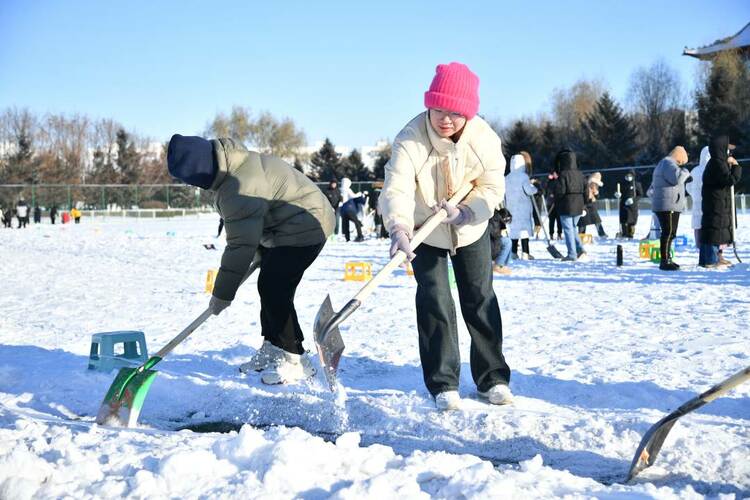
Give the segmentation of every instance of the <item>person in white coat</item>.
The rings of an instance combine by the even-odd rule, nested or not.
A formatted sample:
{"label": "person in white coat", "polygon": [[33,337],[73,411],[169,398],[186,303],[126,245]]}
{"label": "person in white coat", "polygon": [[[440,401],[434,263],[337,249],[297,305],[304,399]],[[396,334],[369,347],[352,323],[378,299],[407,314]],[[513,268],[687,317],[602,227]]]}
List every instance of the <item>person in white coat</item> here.
{"label": "person in white coat", "polygon": [[[509,387],[510,371],[502,352],[502,322],[497,298],[494,291],[488,221],[503,198],[505,165],[500,138],[477,113],[479,105],[478,90],[479,78],[461,63],[439,64],[429,89],[423,97],[427,111],[419,114],[404,127],[394,140],[391,159],[385,167],[385,179],[379,202],[384,222],[391,238],[391,256],[400,250],[410,258],[417,283],[416,310],[419,349],[424,381],[439,410],[452,410],[460,408],[459,382],[460,360],[456,311],[448,279],[448,259],[452,262],[462,315],[471,338],[470,367],[479,396],[494,404],[507,404],[513,399]],[[416,249],[410,245],[414,232],[442,207],[449,215]],[[455,205],[446,200],[469,182],[473,187],[462,201]]]}
{"label": "person in white coat", "polygon": [[694,233],[696,247],[700,248],[701,243],[701,239],[700,235],[701,231],[702,205],[702,196],[701,192],[703,184],[703,175],[707,163],[710,158],[710,154],[708,146],[704,146],[701,151],[700,156],[699,165],[694,168],[691,172],[692,181],[686,185],[686,189],[692,200],[692,210],[691,223]]}
{"label": "person in white coat", "polygon": [[534,223],[533,216],[532,196],[538,192],[537,188],[531,183],[529,175],[529,165],[522,154],[512,155],[510,162],[510,171],[505,180],[506,187],[505,200],[505,207],[514,216],[509,226],[509,233],[512,243],[512,255],[515,260],[519,258],[518,249],[519,239],[521,243],[522,253],[520,258],[533,260],[529,250],[529,239],[533,232]]}
{"label": "person in white coat", "polygon": [[356,198],[363,194],[360,192],[354,192],[351,187],[353,182],[348,178],[344,177],[341,181],[341,204],[345,203],[351,199]]}

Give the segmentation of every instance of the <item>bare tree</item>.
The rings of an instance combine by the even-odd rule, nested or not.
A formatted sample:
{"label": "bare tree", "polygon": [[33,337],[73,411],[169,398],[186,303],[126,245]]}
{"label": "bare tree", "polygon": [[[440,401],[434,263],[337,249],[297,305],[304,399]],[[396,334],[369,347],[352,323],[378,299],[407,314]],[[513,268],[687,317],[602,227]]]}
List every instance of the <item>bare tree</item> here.
{"label": "bare tree", "polygon": [[290,160],[299,155],[299,151],[305,144],[305,135],[303,131],[299,130],[291,119],[285,117],[281,122],[268,112],[264,112],[257,119],[253,121],[251,137],[251,143],[262,153],[275,155]]}
{"label": "bare tree", "polygon": [[655,161],[664,156],[674,144],[675,137],[679,134],[681,114],[676,112],[683,107],[683,96],[679,74],[663,60],[658,60],[648,67],[639,67],[633,72],[628,93],[628,99],[635,115],[640,134],[640,142],[643,146],[642,160],[650,162]]}
{"label": "bare tree", "polygon": [[599,80],[591,80],[581,79],[569,88],[556,88],[552,95],[552,107],[553,123],[561,132],[561,140],[565,143],[575,139],[579,131],[581,123],[593,110],[597,102],[605,90],[604,84]]}
{"label": "bare tree", "polygon": [[233,106],[229,116],[219,112],[206,128],[205,135],[213,137],[228,137],[236,140],[244,144],[248,144],[253,132],[253,126],[252,113],[249,107]]}
{"label": "bare tree", "polygon": [[37,182],[38,175],[34,161],[34,139],[38,125],[36,117],[27,109],[10,108],[4,111],[0,117],[0,158],[0,183]]}

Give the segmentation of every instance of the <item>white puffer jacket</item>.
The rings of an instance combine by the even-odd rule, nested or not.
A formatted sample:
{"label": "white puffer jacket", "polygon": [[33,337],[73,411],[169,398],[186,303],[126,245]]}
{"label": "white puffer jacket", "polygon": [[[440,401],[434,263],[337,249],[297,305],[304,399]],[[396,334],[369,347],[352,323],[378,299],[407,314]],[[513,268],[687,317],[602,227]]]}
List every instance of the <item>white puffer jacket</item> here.
{"label": "white puffer jacket", "polygon": [[440,224],[425,240],[426,244],[454,252],[456,248],[463,247],[475,242],[482,236],[496,207],[503,198],[505,189],[504,175],[505,161],[502,153],[501,140],[488,124],[478,116],[468,121],[457,144],[448,138],[442,138],[433,130],[426,111],[413,118],[394,139],[391,159],[385,167],[385,183],[378,201],[386,228],[390,232],[397,223],[415,232],[433,213],[432,207],[459,189],[464,182],[472,182],[474,187],[461,204],[469,208],[472,214],[472,221],[458,228],[448,224]]}
{"label": "white puffer jacket", "polygon": [[704,146],[701,151],[699,164],[691,171],[692,181],[686,185],[686,189],[692,200],[692,215],[691,220],[693,229],[700,229],[702,216],[702,181],[704,171],[710,157],[708,146]]}
{"label": "white puffer jacket", "polygon": [[510,160],[510,172],[505,179],[506,184],[505,203],[505,208],[512,214],[512,220],[509,226],[509,234],[511,239],[519,239],[530,238],[533,233],[533,208],[530,197],[537,193],[537,188],[531,184],[530,179],[526,171],[526,165],[523,156],[519,155],[513,155]]}

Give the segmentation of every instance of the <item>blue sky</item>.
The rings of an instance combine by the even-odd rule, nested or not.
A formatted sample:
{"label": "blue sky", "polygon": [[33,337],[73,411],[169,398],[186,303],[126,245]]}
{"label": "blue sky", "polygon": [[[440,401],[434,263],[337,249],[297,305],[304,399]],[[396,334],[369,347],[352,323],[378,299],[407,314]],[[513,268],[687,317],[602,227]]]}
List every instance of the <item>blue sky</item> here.
{"label": "blue sky", "polygon": [[105,1],[41,1],[1,0],[0,5],[0,108],[17,105],[38,112],[84,113],[94,118],[112,118],[140,134],[166,141],[172,133],[197,134],[218,111],[228,111],[235,104],[290,117],[305,131],[310,144],[329,136],[336,145],[357,147],[395,136],[402,126],[422,109],[422,97],[438,63],[456,61],[466,63],[480,76],[480,114],[503,121],[547,111],[553,88],[569,86],[582,77],[603,79],[617,100],[624,100],[632,71],[662,58],[680,73],[685,89],[692,90],[699,61],[680,55],[684,46],[701,46],[740,30],[750,19],[750,0],[674,1],[624,1],[426,2],[408,1],[350,2],[300,1],[291,2]]}

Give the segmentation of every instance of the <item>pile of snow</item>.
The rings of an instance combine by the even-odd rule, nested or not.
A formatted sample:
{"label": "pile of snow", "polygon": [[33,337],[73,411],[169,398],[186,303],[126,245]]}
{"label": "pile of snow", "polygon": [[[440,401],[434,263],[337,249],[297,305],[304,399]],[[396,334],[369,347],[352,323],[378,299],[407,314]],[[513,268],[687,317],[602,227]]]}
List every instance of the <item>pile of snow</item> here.
{"label": "pile of snow", "polygon": [[[512,275],[494,279],[503,317],[504,351],[513,371],[511,386],[517,401],[510,407],[491,407],[477,399],[468,364],[469,336],[460,320],[463,410],[438,414],[423,385],[416,341],[413,277],[399,270],[340,327],[347,346],[340,368],[341,391],[333,395],[319,377],[293,387],[262,386],[257,375],[243,376],[236,369],[260,347],[259,306],[253,278],[241,289],[232,307],[203,325],[160,364],[137,429],[119,429],[94,425],[94,415],[115,375],[86,370],[92,333],[136,329],[146,333],[150,353],[155,353],[206,307],[209,296],[203,290],[207,270],[218,267],[224,238],[214,240],[217,216],[201,216],[163,220],[83,220],[82,225],[41,225],[22,230],[0,230],[3,253],[0,329],[0,498],[119,497],[303,497],[308,498],[629,496],[668,498],[750,494],[750,387],[745,386],[677,421],[655,465],[628,484],[621,484],[643,433],[669,411],[748,364],[746,317],[750,317],[750,275],[746,264],[719,272],[697,268],[697,251],[691,247],[676,253],[681,272],[665,273],[638,257],[637,241],[598,240],[588,247],[589,263],[561,263],[549,259],[543,240],[531,241],[535,261],[514,261]],[[311,324],[326,293],[340,309],[362,284],[341,281],[345,260],[371,261],[375,272],[387,262],[387,241],[370,239],[360,244],[330,241],[298,287],[297,310],[312,352]],[[740,217],[739,256],[750,261],[750,216]],[[625,266],[615,267],[615,245],[625,246]],[[604,217],[608,233],[616,233],[616,217]],[[637,234],[646,235],[649,219],[642,215]],[[205,249],[203,243],[213,243],[219,251]]]}

